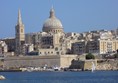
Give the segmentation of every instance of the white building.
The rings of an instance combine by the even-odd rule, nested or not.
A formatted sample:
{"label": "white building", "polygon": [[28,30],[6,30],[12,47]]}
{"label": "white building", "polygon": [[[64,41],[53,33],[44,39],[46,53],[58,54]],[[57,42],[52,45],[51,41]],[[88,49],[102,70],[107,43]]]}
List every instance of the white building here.
{"label": "white building", "polygon": [[4,41],[0,41],[0,54],[3,54],[7,52],[8,51],[6,43]]}

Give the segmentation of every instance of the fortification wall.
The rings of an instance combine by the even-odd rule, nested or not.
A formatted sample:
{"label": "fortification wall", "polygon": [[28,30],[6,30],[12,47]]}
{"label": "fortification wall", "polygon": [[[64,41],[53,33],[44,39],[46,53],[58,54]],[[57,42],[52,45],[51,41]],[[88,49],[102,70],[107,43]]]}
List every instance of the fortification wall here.
{"label": "fortification wall", "polygon": [[72,69],[78,69],[87,70],[91,70],[92,68],[92,62],[93,62],[95,66],[95,70],[118,70],[118,59],[103,59],[101,60],[85,60],[81,61],[77,60],[73,60],[70,67]]}
{"label": "fortification wall", "polygon": [[56,66],[54,65],[60,66],[60,60],[59,56],[24,56],[22,57],[9,57],[5,58],[4,63],[4,68],[9,69],[9,68],[13,68],[28,67],[44,67],[46,65],[49,67]]}
{"label": "fortification wall", "polygon": [[77,56],[75,55],[61,55],[60,58],[60,66],[63,67],[69,67],[71,64],[72,60],[76,60],[77,58]]}
{"label": "fortification wall", "polygon": [[74,59],[76,59],[76,56],[74,55],[53,55],[49,56],[45,55],[47,56],[20,56],[6,57],[4,60],[4,68],[6,69],[13,68],[28,67],[44,67],[46,65],[49,67],[57,66],[60,67],[69,67],[71,65],[71,61]]}

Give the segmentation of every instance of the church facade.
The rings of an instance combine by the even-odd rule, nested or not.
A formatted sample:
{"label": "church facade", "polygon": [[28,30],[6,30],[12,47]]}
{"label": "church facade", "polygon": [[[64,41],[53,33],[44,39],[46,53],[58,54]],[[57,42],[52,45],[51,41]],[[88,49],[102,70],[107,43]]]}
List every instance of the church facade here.
{"label": "church facade", "polygon": [[39,53],[37,54],[41,55],[64,55],[66,52],[66,46],[64,42],[65,35],[61,21],[55,16],[55,12],[53,8],[52,7],[50,11],[50,15],[49,17],[44,23],[42,28],[42,32],[34,33],[33,35],[31,34],[26,34],[26,37],[25,34],[24,30],[24,25],[22,21],[21,16],[20,9],[18,15],[18,20],[17,24],[15,28],[16,35],[15,36],[16,48],[16,52],[15,50],[16,55],[27,55],[28,52],[31,52],[29,51],[27,52],[26,46],[28,45],[32,45],[33,43],[34,47],[31,47],[35,50],[31,50]]}

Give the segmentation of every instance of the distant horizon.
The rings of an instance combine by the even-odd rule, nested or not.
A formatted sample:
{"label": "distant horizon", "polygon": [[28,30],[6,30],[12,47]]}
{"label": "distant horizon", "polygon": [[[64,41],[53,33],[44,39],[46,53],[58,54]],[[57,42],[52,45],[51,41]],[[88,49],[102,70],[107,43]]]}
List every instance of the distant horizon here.
{"label": "distant horizon", "polygon": [[118,0],[106,0],[108,1],[102,0],[98,0],[94,1],[92,0],[86,1],[82,0],[78,0],[72,1],[74,0],[66,1],[68,0],[63,1],[63,0],[58,1],[50,0],[39,0],[31,1],[29,0],[25,1],[21,1],[11,0],[13,1],[2,0],[0,4],[0,11],[1,9],[0,18],[0,39],[4,38],[15,37],[15,26],[17,22],[18,13],[18,9],[22,10],[21,11],[22,19],[23,23],[25,26],[25,33],[29,33],[42,32],[43,23],[44,23],[47,18],[48,20],[49,14],[49,12],[52,6],[53,5],[56,15],[57,18],[61,20],[64,30],[64,32],[72,32],[81,33],[90,31],[101,30],[103,29],[108,30],[114,30],[118,28],[118,4],[117,6]]}

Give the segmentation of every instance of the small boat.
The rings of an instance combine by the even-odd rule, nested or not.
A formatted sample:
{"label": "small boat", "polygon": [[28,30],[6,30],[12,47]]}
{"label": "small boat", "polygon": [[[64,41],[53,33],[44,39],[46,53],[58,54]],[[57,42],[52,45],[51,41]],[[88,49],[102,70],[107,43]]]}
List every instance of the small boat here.
{"label": "small boat", "polygon": [[2,75],[0,75],[0,80],[2,80],[7,79]]}
{"label": "small boat", "polygon": [[54,69],[53,67],[54,71],[60,71],[60,67],[54,67]]}

